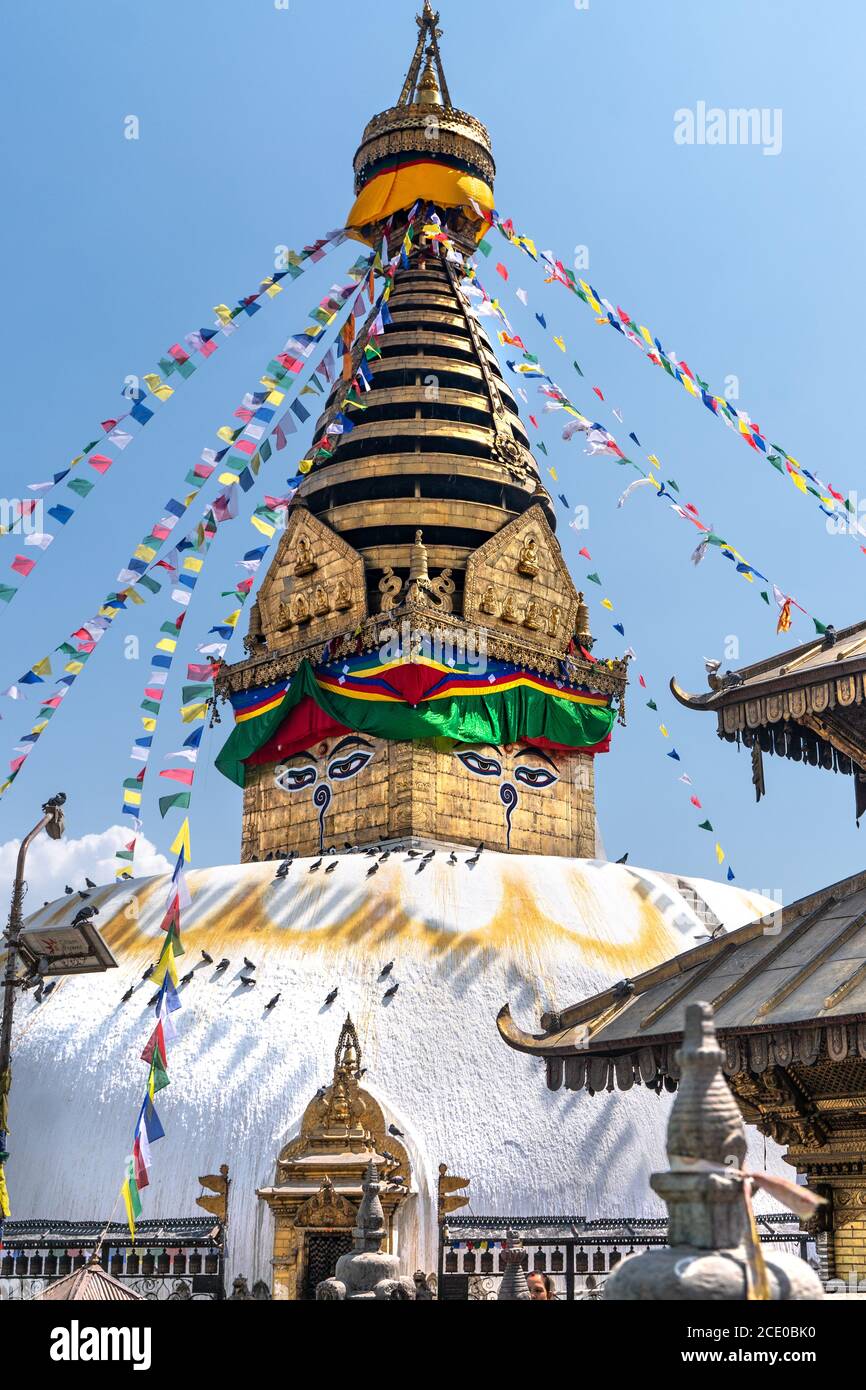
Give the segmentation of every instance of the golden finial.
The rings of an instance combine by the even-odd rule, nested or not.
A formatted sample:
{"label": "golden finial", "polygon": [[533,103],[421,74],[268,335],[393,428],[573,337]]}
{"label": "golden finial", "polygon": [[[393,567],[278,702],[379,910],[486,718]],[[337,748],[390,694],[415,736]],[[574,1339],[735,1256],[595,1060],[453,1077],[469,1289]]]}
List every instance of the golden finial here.
{"label": "golden finial", "polygon": [[442,106],[442,101],[439,86],[433,64],[433,53],[432,48],[428,48],[425,66],[418,85],[417,103],[421,105]]}

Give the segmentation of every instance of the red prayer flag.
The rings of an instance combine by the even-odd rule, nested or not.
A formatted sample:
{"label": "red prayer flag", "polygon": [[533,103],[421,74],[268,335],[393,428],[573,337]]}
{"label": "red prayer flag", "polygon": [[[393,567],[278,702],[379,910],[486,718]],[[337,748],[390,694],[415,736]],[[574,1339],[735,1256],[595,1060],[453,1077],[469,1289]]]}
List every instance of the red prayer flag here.
{"label": "red prayer flag", "polygon": [[17,555],[10,566],[11,569],[23,577],[28,577],[35,567],[36,562],[22,555]]}
{"label": "red prayer flag", "polygon": [[114,460],[110,457],[98,454],[90,455],[88,460],[89,464],[102,474],[105,474],[112,465]]}
{"label": "red prayer flag", "polygon": [[592,390],[598,397],[601,401],[605,400],[604,396],[601,390],[597,387],[593,387]]}
{"label": "red prayer flag", "polygon": [[591,555],[588,549],[584,548],[579,551],[579,555],[591,562]]}
{"label": "red prayer flag", "polygon": [[703,809],[700,801],[696,795],[690,798],[692,804],[699,810]]}
{"label": "red prayer flag", "polygon": [[496,264],[496,270],[506,282],[509,278],[509,273],[506,267],[501,263]]}
{"label": "red prayer flag", "polygon": [[175,781],[187,786],[191,786],[194,779],[194,769],[164,769],[160,771],[160,777]]}

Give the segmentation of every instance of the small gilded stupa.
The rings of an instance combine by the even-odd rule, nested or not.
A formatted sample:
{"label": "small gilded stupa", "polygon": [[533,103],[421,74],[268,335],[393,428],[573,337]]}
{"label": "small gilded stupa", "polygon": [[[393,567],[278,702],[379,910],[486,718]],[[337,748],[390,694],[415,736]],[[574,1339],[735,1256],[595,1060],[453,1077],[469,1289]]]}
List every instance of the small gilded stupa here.
{"label": "small gilded stupa", "polygon": [[247,659],[224,673],[223,689],[231,694],[238,725],[218,765],[244,788],[243,861],[416,836],[520,852],[591,857],[595,856],[594,754],[606,751],[625,689],[625,662],[594,663],[587,609],[572,580],[555,536],[555,516],[515,400],[464,287],[465,259],[487,227],[481,210],[492,207],[495,168],[486,127],[452,105],[440,57],[438,18],[427,4],[418,20],[419,40],[398,104],[370,120],[355,159],[357,199],[348,220],[354,234],[392,253],[411,241],[392,277],[379,335],[360,333],[347,374],[367,387],[362,397],[338,380],[313,436],[337,441],[302,482],[279,548],[253,608]]}
{"label": "small gilded stupa", "polygon": [[[593,1217],[645,1213],[648,1175],[663,1159],[665,1103],[645,1089],[625,1113],[613,1095],[592,1102],[538,1088],[529,1059],[500,1045],[494,1019],[504,997],[528,1018],[615,985],[693,944],[696,933],[743,925],[773,905],[736,887],[605,863],[597,857],[594,768],[623,709],[626,664],[594,657],[587,613],[556,542],[554,513],[513,396],[473,307],[464,262],[486,230],[495,173],[487,129],[452,104],[440,57],[438,15],[425,3],[414,54],[398,104],[370,121],[356,157],[351,233],[376,250],[389,293],[344,351],[347,375],[334,384],[313,439],[314,466],[307,470],[252,610],[245,657],[222,673],[236,719],[217,764],[244,791],[240,862],[187,873],[191,904],[182,911],[186,972],[158,1176],[145,1195],[147,1216],[173,1221],[192,1212],[200,1174],[231,1166],[226,1275],[265,1281],[276,1299],[312,1298],[354,1248],[369,1164],[380,1174],[384,1251],[408,1274],[436,1267],[442,1194],[470,1184],[474,1211],[513,1217],[571,1212]],[[141,1099],[137,1060],[150,1020],[148,970],[159,949],[167,882],[151,878],[93,890],[90,901],[121,970],[63,982],[44,1003],[21,999],[12,1122],[19,1137],[10,1172],[16,1215],[44,1231],[55,1221],[97,1222],[112,1206],[131,1116]],[[33,915],[31,929],[47,933],[69,920],[66,897]]]}

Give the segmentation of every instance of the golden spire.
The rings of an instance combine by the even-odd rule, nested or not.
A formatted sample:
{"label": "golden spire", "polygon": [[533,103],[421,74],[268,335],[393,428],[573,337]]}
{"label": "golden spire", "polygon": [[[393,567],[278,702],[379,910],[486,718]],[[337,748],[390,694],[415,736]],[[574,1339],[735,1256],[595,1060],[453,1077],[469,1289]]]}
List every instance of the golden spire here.
{"label": "golden spire", "polygon": [[[438,40],[443,32],[439,27],[439,13],[433,10],[430,0],[424,0],[423,12],[415,18],[419,33],[415,51],[397,105],[442,105],[449,110],[453,108],[444,74]],[[426,50],[426,65],[421,76],[421,66]],[[435,62],[435,75],[433,68]]]}

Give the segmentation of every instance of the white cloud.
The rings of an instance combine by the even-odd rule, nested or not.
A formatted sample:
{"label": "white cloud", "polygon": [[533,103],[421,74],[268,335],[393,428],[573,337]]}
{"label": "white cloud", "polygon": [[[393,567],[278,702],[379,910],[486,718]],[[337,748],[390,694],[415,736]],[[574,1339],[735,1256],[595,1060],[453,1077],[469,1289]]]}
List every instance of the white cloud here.
{"label": "white cloud", "polygon": [[[24,905],[25,916],[41,908],[43,903],[63,896],[66,884],[75,889],[84,888],[85,875],[99,885],[115,883],[115,852],[132,838],[132,831],[116,824],[97,834],[90,834],[77,839],[52,840],[43,832],[30,846],[26,864],[27,893]],[[148,839],[138,836],[134,869],[136,878],[172,872],[172,866]],[[10,899],[20,841],[13,840],[0,844],[0,901],[5,919],[5,905]]]}

